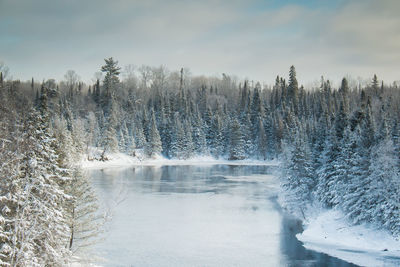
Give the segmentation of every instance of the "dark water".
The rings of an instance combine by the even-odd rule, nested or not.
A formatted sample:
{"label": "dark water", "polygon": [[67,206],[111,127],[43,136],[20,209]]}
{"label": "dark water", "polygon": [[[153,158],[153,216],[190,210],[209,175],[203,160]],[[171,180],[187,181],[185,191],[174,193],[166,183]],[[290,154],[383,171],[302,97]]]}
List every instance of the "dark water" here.
{"label": "dark water", "polygon": [[216,165],[199,167],[193,166],[138,167],[123,169],[91,170],[94,185],[102,205],[102,209],[112,212],[112,220],[107,223],[103,241],[95,246],[98,253],[105,260],[99,263],[104,266],[344,266],[356,266],[339,259],[320,253],[305,249],[299,241],[295,238],[295,234],[301,232],[301,223],[288,216],[282,211],[277,203],[278,181],[272,174],[274,170],[272,166],[239,166]]}

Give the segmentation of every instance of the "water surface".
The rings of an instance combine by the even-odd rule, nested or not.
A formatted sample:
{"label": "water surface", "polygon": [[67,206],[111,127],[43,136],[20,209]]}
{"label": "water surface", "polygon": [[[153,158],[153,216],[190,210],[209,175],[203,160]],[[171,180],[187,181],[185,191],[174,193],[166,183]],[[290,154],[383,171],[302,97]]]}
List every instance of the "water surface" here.
{"label": "water surface", "polygon": [[112,212],[112,219],[106,225],[106,230],[103,241],[96,245],[96,251],[105,259],[100,265],[107,266],[355,266],[324,254],[305,249],[299,241],[295,238],[295,234],[301,231],[301,224],[281,211],[277,203],[278,181],[272,174],[274,166],[240,166],[216,165],[198,167],[192,166],[136,167],[121,169],[92,170],[91,174],[95,188],[101,202],[102,209]]}

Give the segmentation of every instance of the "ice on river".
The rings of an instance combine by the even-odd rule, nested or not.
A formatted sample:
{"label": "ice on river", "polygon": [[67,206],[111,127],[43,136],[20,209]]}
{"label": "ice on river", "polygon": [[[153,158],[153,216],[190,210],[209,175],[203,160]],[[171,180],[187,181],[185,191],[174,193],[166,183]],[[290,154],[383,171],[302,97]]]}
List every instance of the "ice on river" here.
{"label": "ice on river", "polygon": [[345,266],[352,266],[331,257],[306,250],[296,238],[298,224],[282,215],[275,200],[278,192],[277,179],[270,175],[273,171],[271,166],[239,166],[215,165],[213,166],[200,166],[131,167],[123,170],[117,169],[95,170],[91,171],[95,187],[104,208],[112,211],[112,220],[108,223],[103,242],[97,244],[96,249],[105,260],[101,264],[105,266],[283,266],[290,264],[310,265],[320,262],[331,262]]}

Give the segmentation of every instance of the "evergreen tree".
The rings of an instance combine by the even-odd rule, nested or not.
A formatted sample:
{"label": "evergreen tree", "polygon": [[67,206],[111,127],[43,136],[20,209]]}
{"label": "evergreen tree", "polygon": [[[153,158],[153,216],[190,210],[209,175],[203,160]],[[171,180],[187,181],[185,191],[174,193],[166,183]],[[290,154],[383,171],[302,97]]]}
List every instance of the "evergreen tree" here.
{"label": "evergreen tree", "polygon": [[312,199],[312,193],[316,183],[312,165],[312,160],[310,151],[306,141],[306,137],[304,134],[304,130],[300,128],[295,137],[293,145],[288,145],[285,149],[284,155],[285,159],[283,169],[284,173],[283,175],[284,179],[282,182],[282,186],[285,190],[285,199],[289,210],[305,219],[304,211],[305,207]]}
{"label": "evergreen tree", "polygon": [[116,128],[117,124],[117,115],[116,106],[113,99],[112,101],[111,99],[111,108],[108,120],[104,126],[105,128],[105,132],[104,130],[102,141],[103,151],[101,156],[101,160],[106,160],[106,153],[109,152],[117,152],[118,150],[118,144]]}
{"label": "evergreen tree", "polygon": [[346,110],[344,101],[341,101],[340,103],[340,107],[339,111],[336,116],[335,121],[335,128],[336,136],[339,141],[343,138],[344,131],[348,124],[348,116]]}
{"label": "evergreen tree", "polygon": [[242,133],[239,121],[236,119],[234,119],[231,126],[231,136],[230,141],[231,139],[230,148],[230,155],[229,159],[232,160],[240,160],[245,158],[245,153],[244,149],[245,144]]}
{"label": "evergreen tree", "polygon": [[186,159],[190,158],[193,156],[194,150],[194,146],[192,136],[192,132],[193,132],[192,128],[191,123],[189,120],[185,120],[184,124],[183,125],[184,132],[183,145],[183,150],[184,154],[183,158]]}
{"label": "evergreen tree", "polygon": [[161,154],[162,150],[162,146],[160,137],[159,132],[157,128],[154,111],[152,109],[152,114],[150,124],[151,125],[149,133],[149,142],[145,149],[147,149],[146,154],[150,157]]}
{"label": "evergreen tree", "polygon": [[267,154],[267,144],[268,144],[267,140],[267,136],[265,132],[263,123],[261,118],[259,118],[258,123],[256,138],[256,146],[258,155],[256,155],[261,157],[261,159],[266,160]]}
{"label": "evergreen tree", "polygon": [[326,142],[324,150],[322,154],[322,161],[321,168],[317,170],[318,178],[318,182],[317,186],[316,193],[320,201],[325,205],[331,208],[333,204],[333,200],[336,196],[334,192],[333,188],[338,172],[335,167],[335,163],[338,159],[340,151],[340,146],[335,135],[330,134]]}
{"label": "evergreen tree", "polygon": [[253,126],[253,129],[257,127],[258,121],[261,116],[262,118],[262,108],[260,96],[258,87],[254,89],[253,98],[251,104],[251,122]]}
{"label": "evergreen tree", "polygon": [[339,91],[341,95],[341,104],[343,105],[343,109],[342,107],[344,113],[348,113],[349,111],[349,90],[348,83],[346,78],[343,78],[342,81],[341,86],[339,90]]}
{"label": "evergreen tree", "polygon": [[144,134],[143,129],[140,124],[141,123],[137,123],[135,129],[135,133],[136,147],[139,149],[143,149],[147,146],[147,142]]}
{"label": "evergreen tree", "polygon": [[210,129],[210,138],[211,142],[209,148],[210,146],[210,151],[213,156],[217,158],[218,157],[222,154],[223,148],[222,123],[219,114],[216,114],[213,118]]}
{"label": "evergreen tree", "polygon": [[184,157],[184,144],[185,132],[178,113],[177,111],[174,115],[174,121],[173,126],[174,130],[172,134],[171,147],[171,157],[181,159],[185,158]]}
{"label": "evergreen tree", "polygon": [[106,64],[101,67],[101,71],[105,73],[105,77],[103,83],[105,90],[104,96],[103,103],[107,106],[112,95],[112,93],[116,88],[119,82],[119,80],[118,76],[120,73],[121,68],[119,67],[118,66],[118,61],[116,61],[111,57],[107,59],[104,59]]}
{"label": "evergreen tree", "polygon": [[372,149],[370,171],[371,174],[370,183],[365,192],[369,194],[367,200],[370,206],[363,212],[368,212],[372,221],[374,221],[378,225],[382,225],[390,231],[396,236],[400,236],[400,217],[398,216],[400,213],[400,172],[393,142],[388,134],[383,137],[383,140]]}
{"label": "evergreen tree", "polygon": [[49,131],[46,104],[42,102],[42,107],[41,114],[35,111],[31,111],[31,115],[26,122],[23,131],[23,142],[20,146],[24,148],[19,167],[20,187],[22,191],[16,209],[15,225],[13,230],[15,237],[10,255],[10,262],[11,266],[19,266],[28,263],[34,265],[60,266],[66,264],[68,250],[66,249],[68,229],[66,225],[65,210],[64,211],[65,203],[69,197],[63,191],[60,187],[67,179],[63,174],[63,170],[59,166],[56,153],[54,149],[54,139]]}
{"label": "evergreen tree", "polygon": [[378,95],[379,86],[379,82],[377,78],[377,76],[375,73],[372,80],[372,88],[375,95]]}
{"label": "evergreen tree", "polygon": [[71,196],[67,205],[67,224],[69,228],[68,247],[70,251],[76,255],[82,255],[81,257],[83,258],[88,249],[96,240],[101,231],[104,221],[102,217],[98,215],[98,208],[97,199],[88,178],[79,168],[75,168],[72,173],[71,178],[65,186],[66,193]]}
{"label": "evergreen tree", "polygon": [[193,125],[192,130],[193,128],[192,138],[194,145],[194,153],[200,155],[202,155],[207,154],[206,139],[206,137],[204,131],[204,125],[200,112],[197,111],[195,116],[192,121]]}
{"label": "evergreen tree", "polygon": [[296,77],[296,71],[294,66],[293,65],[290,67],[289,78],[289,82],[288,89],[289,101],[290,99],[292,106],[293,104],[294,111],[296,114],[297,116],[298,112],[298,97],[299,93],[298,84]]}

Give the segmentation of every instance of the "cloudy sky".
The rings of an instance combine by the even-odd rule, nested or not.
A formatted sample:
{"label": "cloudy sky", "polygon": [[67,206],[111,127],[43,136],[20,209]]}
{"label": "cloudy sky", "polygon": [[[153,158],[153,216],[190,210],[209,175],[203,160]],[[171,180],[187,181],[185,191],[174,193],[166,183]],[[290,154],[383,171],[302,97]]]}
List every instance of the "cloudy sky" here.
{"label": "cloudy sky", "polygon": [[375,73],[386,81],[400,80],[400,0],[362,0],[356,1],[336,0],[303,0],[204,0],[200,1],[156,0],[137,1],[119,0],[70,0],[66,1],[46,0],[0,0],[0,58],[9,68],[14,78],[27,79],[33,76],[39,79],[49,78],[62,79],[67,70],[73,69],[86,81],[90,81],[94,73],[99,70],[104,58],[112,56],[118,60],[121,66],[128,64],[158,66],[162,64],[174,71],[182,66],[189,68],[193,74],[218,75],[222,73],[234,74],[241,78],[248,78],[272,84],[276,75],[286,76],[290,65],[295,64],[301,84],[317,80],[322,75],[333,80],[339,80],[346,75],[369,78]]}

